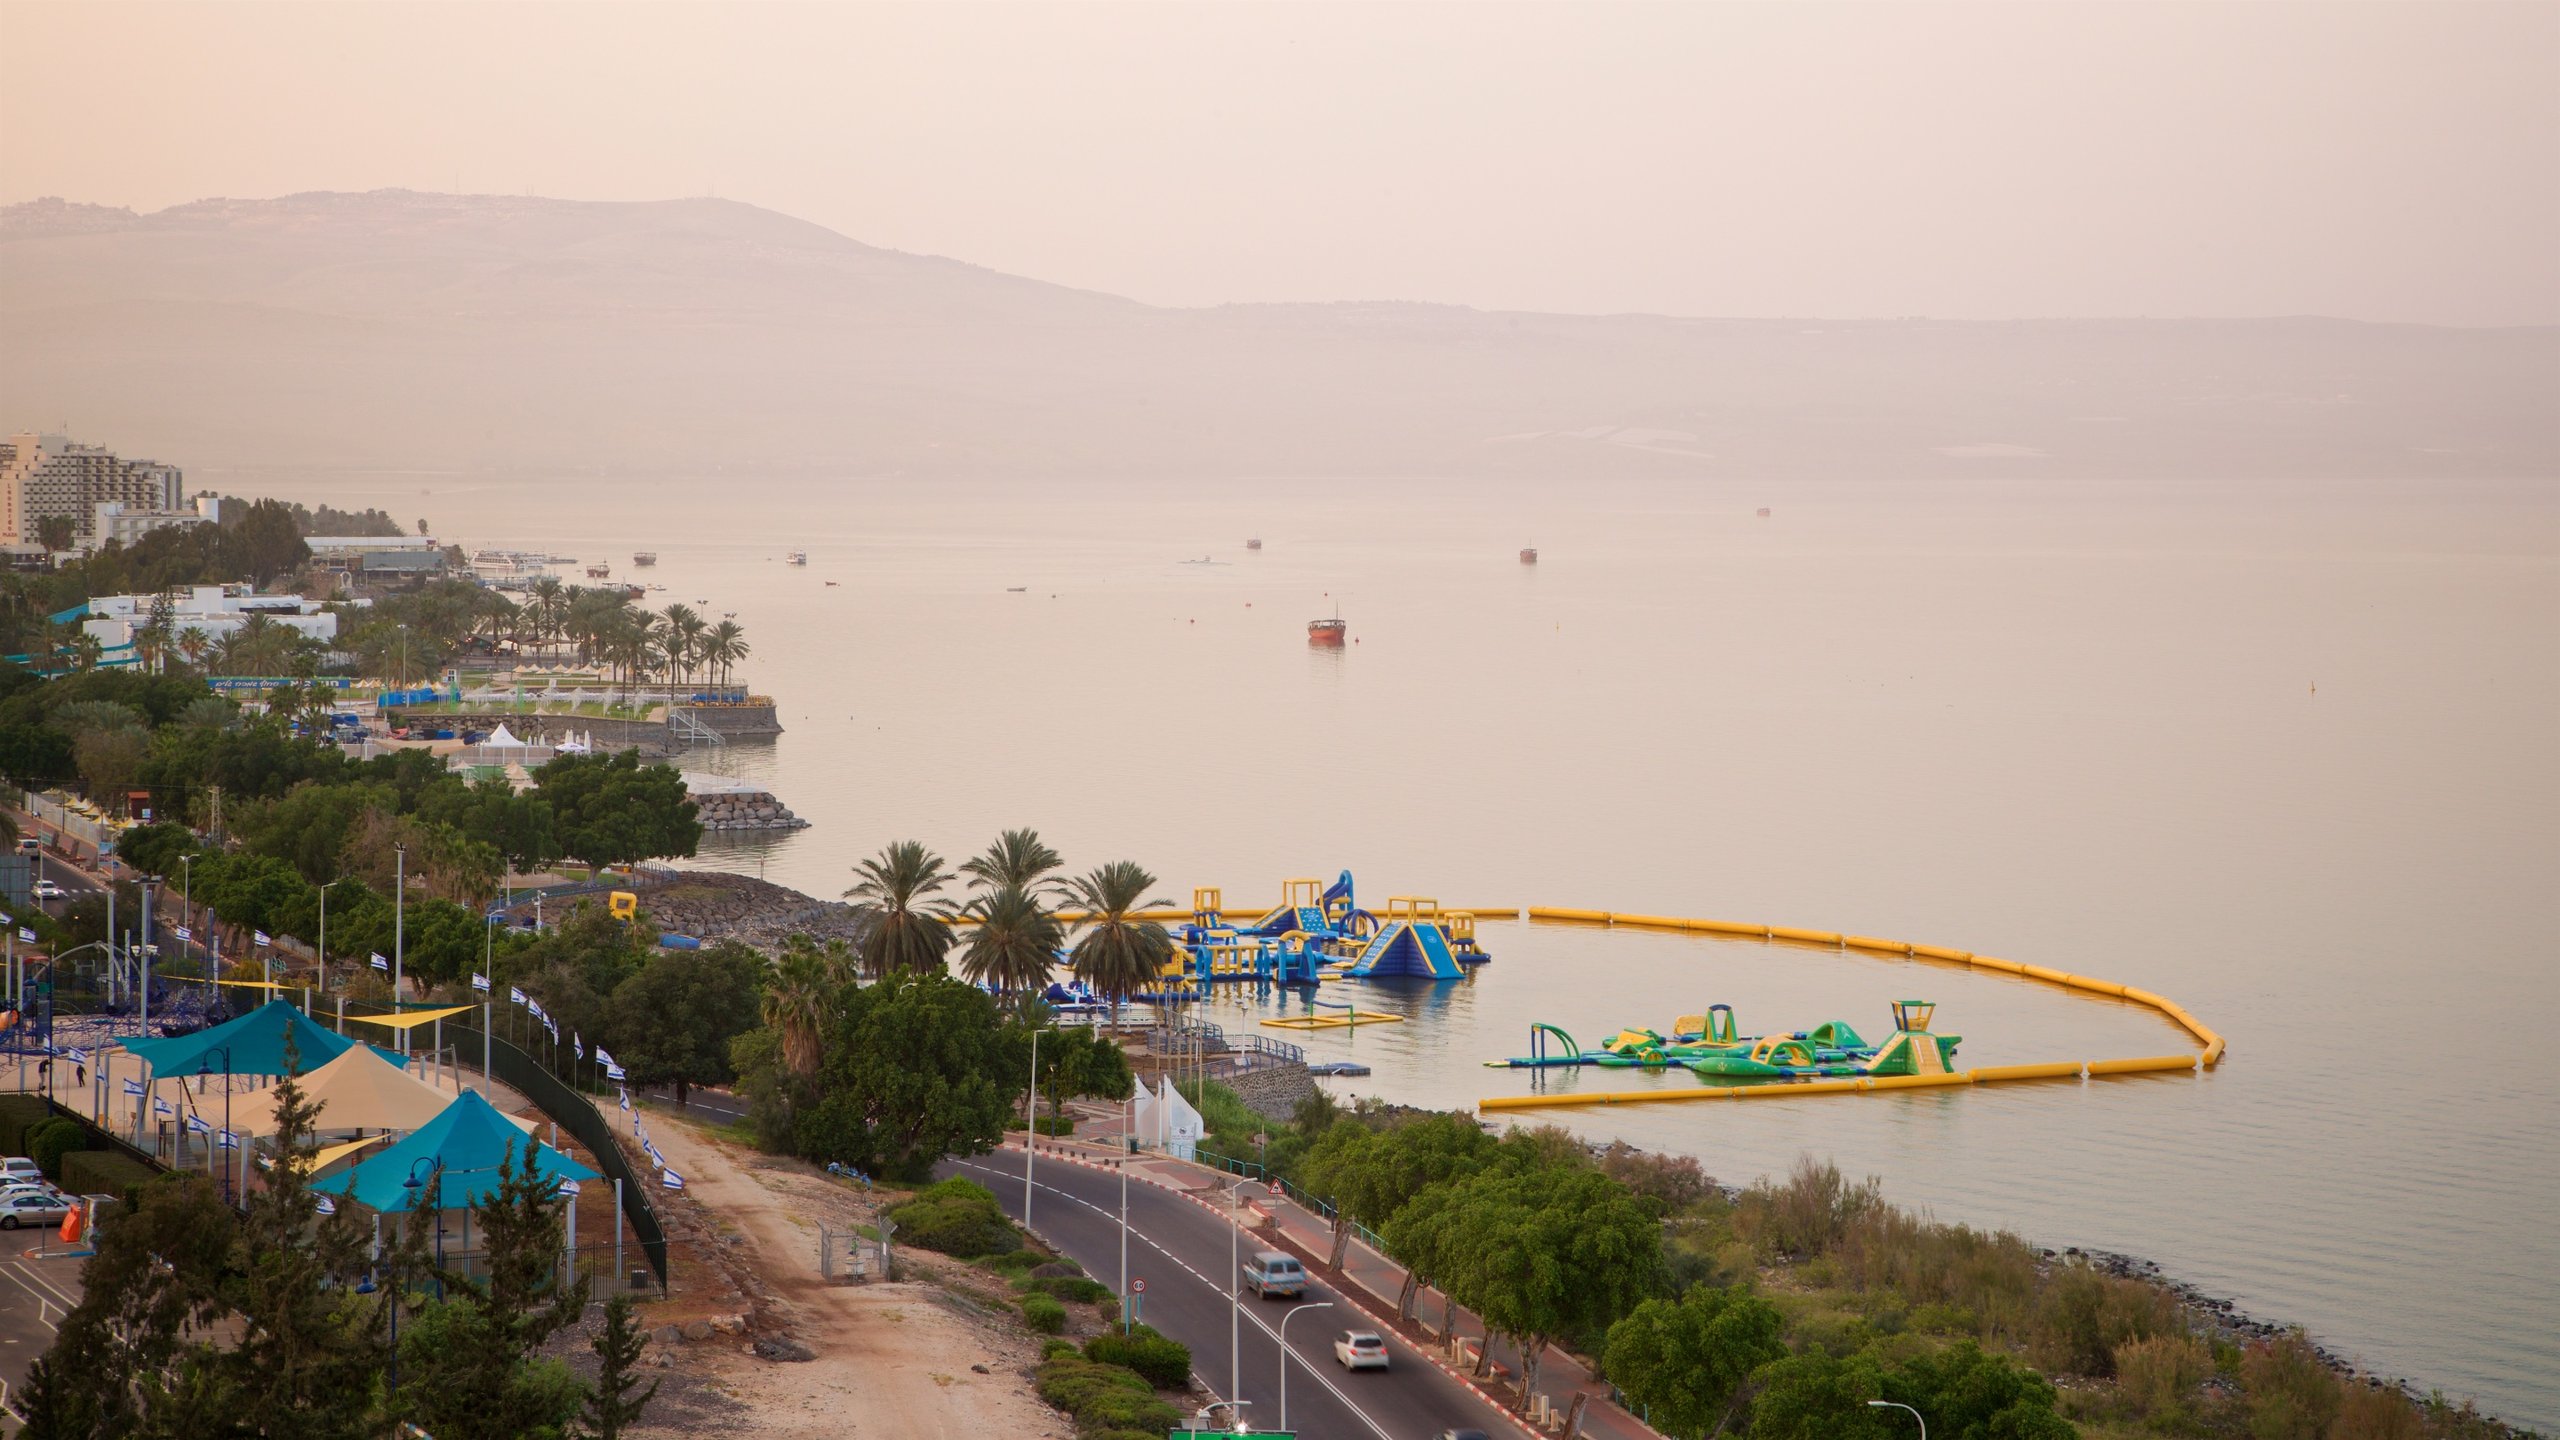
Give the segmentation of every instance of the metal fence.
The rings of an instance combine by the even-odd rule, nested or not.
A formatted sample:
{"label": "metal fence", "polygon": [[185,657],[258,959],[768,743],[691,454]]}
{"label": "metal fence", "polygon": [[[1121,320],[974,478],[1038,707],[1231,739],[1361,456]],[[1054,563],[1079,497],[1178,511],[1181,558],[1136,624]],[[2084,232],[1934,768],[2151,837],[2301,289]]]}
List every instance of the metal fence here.
{"label": "metal fence", "polygon": [[448,1041],[465,1058],[486,1042],[492,1075],[530,1098],[539,1109],[585,1146],[608,1181],[621,1180],[622,1217],[631,1227],[663,1293],[668,1283],[668,1241],[649,1194],[654,1178],[634,1168],[616,1143],[611,1123],[586,1095],[553,1075],[532,1056],[503,1039],[486,1035],[476,1026],[449,1022],[444,1030]]}

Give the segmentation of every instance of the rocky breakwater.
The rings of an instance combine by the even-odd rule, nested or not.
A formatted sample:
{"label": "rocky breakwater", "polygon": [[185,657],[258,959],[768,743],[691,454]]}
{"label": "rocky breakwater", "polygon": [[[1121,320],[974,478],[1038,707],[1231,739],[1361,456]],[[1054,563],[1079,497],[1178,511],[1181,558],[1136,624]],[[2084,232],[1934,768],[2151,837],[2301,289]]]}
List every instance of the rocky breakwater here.
{"label": "rocky breakwater", "polygon": [[790,935],[805,935],[819,942],[856,940],[863,930],[852,906],[840,902],[819,900],[796,891],[747,876],[713,872],[677,871],[643,889],[642,904],[652,922],[665,932],[695,936],[707,942],[732,939],[766,951],[779,950]]}
{"label": "rocky breakwater", "polygon": [[750,783],[688,773],[683,776],[700,822],[709,833],[772,830],[794,830],[808,827],[809,822],[797,816],[773,794]]}

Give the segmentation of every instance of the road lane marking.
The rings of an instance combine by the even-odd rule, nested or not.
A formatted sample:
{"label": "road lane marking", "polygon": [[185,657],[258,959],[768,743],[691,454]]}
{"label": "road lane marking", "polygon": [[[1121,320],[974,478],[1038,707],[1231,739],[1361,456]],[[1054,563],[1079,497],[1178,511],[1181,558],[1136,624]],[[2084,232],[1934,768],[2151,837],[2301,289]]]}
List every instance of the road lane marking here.
{"label": "road lane marking", "polygon": [[[1292,1350],[1300,1359],[1304,1369],[1345,1407],[1371,1429],[1380,1440],[1394,1440],[1386,1428],[1339,1387],[1332,1376],[1304,1353]],[[1217,1283],[1132,1225],[1131,1234],[1210,1287],[1213,1293],[1223,1293]],[[1088,1209],[1116,1224],[1118,1213],[1045,1183],[1034,1182],[1037,1189],[1043,1189]],[[1245,1310],[1239,1305],[1234,1307],[1265,1334],[1280,1343],[1279,1332],[1259,1315]],[[1003,1179],[1020,1178],[968,1161],[955,1161],[957,1165]],[[1234,1305],[1236,1295],[1227,1296]]]}

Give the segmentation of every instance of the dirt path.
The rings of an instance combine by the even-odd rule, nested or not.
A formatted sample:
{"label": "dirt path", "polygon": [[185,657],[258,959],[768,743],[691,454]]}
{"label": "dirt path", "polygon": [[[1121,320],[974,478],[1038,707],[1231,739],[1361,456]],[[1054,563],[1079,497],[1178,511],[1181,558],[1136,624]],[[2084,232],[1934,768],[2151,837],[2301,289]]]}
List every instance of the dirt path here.
{"label": "dirt path", "polygon": [[[755,1357],[749,1337],[722,1335],[665,1346],[679,1367],[697,1374],[738,1406],[736,1432],[779,1437],[874,1437],[878,1440],[956,1440],[998,1435],[1024,1440],[1070,1434],[1069,1422],[1037,1400],[1027,1376],[1038,1349],[1001,1302],[1002,1286],[968,1267],[918,1253],[900,1259],[926,1278],[909,1282],[841,1285],[824,1282],[817,1271],[817,1227],[847,1229],[876,1217],[867,1196],[794,1162],[781,1162],[710,1136],[661,1108],[646,1114],[650,1134],[687,1187],[661,1204],[696,1219],[726,1268],[746,1272],[757,1336],[780,1330],[816,1354],[804,1363]],[[669,1417],[642,1432],[670,1436],[704,1434],[706,1416]]]}

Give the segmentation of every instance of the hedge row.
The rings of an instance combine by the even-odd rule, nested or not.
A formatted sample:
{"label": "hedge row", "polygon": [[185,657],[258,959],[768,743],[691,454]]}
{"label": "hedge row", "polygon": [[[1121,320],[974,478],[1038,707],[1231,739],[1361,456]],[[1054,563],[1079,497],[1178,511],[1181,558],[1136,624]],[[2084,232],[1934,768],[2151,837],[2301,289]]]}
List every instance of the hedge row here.
{"label": "hedge row", "polygon": [[147,1182],[158,1172],[153,1167],[118,1152],[106,1150],[85,1150],[67,1154],[62,1159],[63,1187],[72,1194],[122,1197],[130,1186]]}
{"label": "hedge row", "polygon": [[1069,1346],[1055,1343],[1035,1373],[1036,1390],[1045,1402],[1069,1415],[1086,1440],[1123,1432],[1164,1435],[1183,1418],[1183,1411],[1161,1399],[1147,1380],[1130,1369],[1088,1360]]}
{"label": "hedge row", "polygon": [[33,1095],[9,1094],[0,1096],[0,1155],[23,1157],[28,1154],[25,1143],[27,1131],[39,1122],[52,1118],[55,1113],[43,1098]]}

